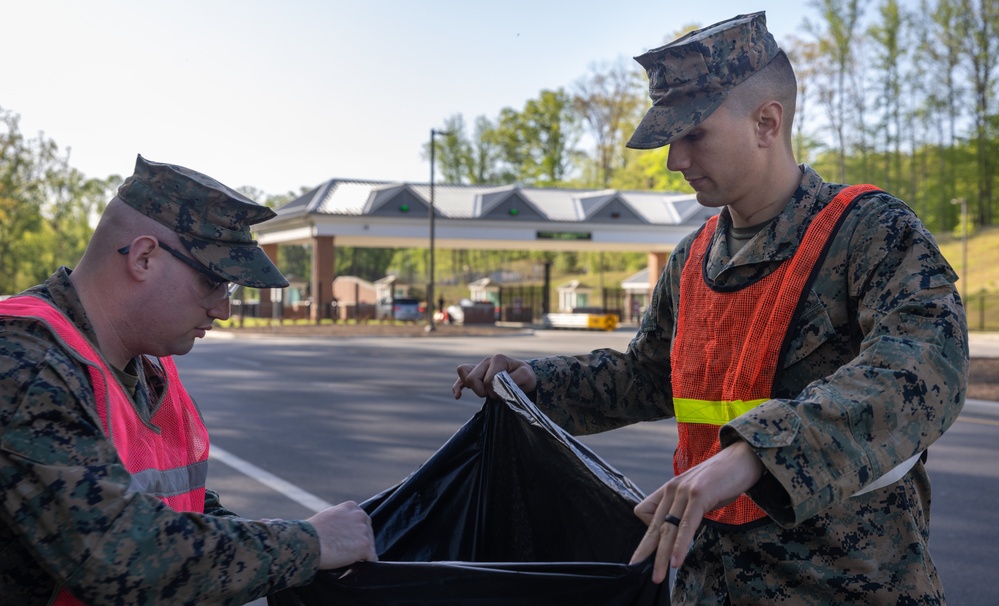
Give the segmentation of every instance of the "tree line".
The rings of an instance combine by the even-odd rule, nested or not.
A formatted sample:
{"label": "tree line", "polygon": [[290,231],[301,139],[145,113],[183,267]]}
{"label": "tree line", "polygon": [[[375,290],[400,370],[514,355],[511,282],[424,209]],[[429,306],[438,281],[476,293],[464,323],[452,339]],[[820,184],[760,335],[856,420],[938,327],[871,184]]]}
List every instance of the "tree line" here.
{"label": "tree line", "polygon": [[103,179],[88,178],[69,164],[69,152],[60,150],[56,143],[42,133],[31,139],[20,132],[18,114],[0,107],[0,295],[11,294],[43,281],[60,265],[74,265],[81,257],[92,232],[91,218],[99,215],[121,181],[119,176],[113,175]]}
{"label": "tree line", "polygon": [[[953,229],[960,217],[953,200],[965,198],[974,225],[992,225],[996,212],[995,188],[999,122],[996,105],[999,47],[999,0],[814,0],[810,3],[818,18],[805,20],[799,34],[780,42],[794,64],[800,85],[794,137],[795,154],[831,181],[876,184],[908,202],[932,231]],[[442,180],[456,183],[521,183],[534,186],[690,191],[681,177],[666,170],[667,148],[650,151],[630,151],[624,145],[648,106],[645,74],[629,59],[590,67],[590,72],[567,87],[545,90],[518,110],[506,107],[493,120],[479,115],[470,127],[462,113],[445,117],[435,151]],[[675,33],[676,37],[694,29],[693,25]]]}
{"label": "tree line", "polygon": [[[872,183],[897,195],[913,208],[932,232],[960,229],[962,199],[967,205],[970,229],[996,223],[996,158],[999,151],[999,115],[996,104],[999,51],[999,0],[811,0],[814,18],[805,20],[797,34],[779,41],[790,57],[798,75],[799,92],[793,137],[796,157],[816,168],[827,180],[848,183]],[[648,106],[646,76],[632,60],[624,58],[590,66],[588,73],[566,86],[543,90],[521,108],[503,108],[496,117],[479,116],[468,122],[461,113],[445,117],[434,151],[441,182],[690,192],[682,177],[666,170],[667,149],[632,151],[624,146]],[[43,280],[58,264],[75,265],[91,233],[91,224],[121,181],[120,175],[89,179],[69,165],[69,155],[42,133],[32,139],[20,133],[17,114],[0,107],[0,294],[12,293]],[[426,250],[342,249],[336,257],[336,273],[376,278],[391,270],[401,275],[425,275]],[[441,276],[469,274],[468,268],[532,257],[507,253],[443,250],[437,265]],[[566,272],[641,264],[640,257],[567,253],[537,254]],[[281,269],[302,276],[308,276],[309,254],[294,247],[281,247]],[[291,199],[295,193],[273,196],[245,186],[242,193],[273,207]],[[697,27],[690,25],[665,38],[670,39]],[[429,142],[422,151],[429,160]]]}

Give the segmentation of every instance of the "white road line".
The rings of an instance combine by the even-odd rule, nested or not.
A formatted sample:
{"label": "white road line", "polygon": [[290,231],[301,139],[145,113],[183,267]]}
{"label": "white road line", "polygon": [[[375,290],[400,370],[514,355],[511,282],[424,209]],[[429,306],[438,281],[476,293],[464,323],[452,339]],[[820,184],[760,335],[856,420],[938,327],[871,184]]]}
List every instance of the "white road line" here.
{"label": "white road line", "polygon": [[218,461],[274,490],[301,505],[313,511],[319,512],[334,505],[240,458],[217,446],[213,445],[210,450],[210,458]]}

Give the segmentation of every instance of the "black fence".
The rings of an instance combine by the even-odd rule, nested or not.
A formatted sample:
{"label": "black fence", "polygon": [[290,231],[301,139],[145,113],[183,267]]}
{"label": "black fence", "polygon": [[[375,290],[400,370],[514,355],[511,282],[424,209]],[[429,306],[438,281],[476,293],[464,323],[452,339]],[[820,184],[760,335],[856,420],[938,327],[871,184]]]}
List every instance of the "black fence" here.
{"label": "black fence", "polygon": [[539,285],[528,286],[518,285],[514,286],[504,286],[499,289],[499,320],[506,322],[518,322],[531,323],[539,320],[543,317],[546,303],[550,305],[550,301],[546,301],[544,287]]}
{"label": "black fence", "polygon": [[626,315],[626,294],[623,288],[603,288],[603,313],[617,315],[620,321],[629,321],[633,319]]}
{"label": "black fence", "polygon": [[[545,291],[543,286],[539,285],[528,286],[514,285],[499,288],[499,302],[498,321],[534,323],[540,322],[546,312],[557,312],[557,300],[549,298],[546,309]],[[610,313],[618,315],[620,320],[633,319],[622,314],[625,309],[625,290],[618,288],[603,288],[602,306],[590,306],[576,310],[592,313]]]}
{"label": "black fence", "polygon": [[999,331],[999,293],[980,293],[968,295],[965,306],[969,330],[974,331]]}
{"label": "black fence", "polygon": [[[504,286],[499,289],[499,307],[496,318],[501,321],[533,323],[540,322],[545,312],[544,286],[531,286]],[[979,293],[967,295],[965,306],[969,330],[983,332],[999,332],[999,293]],[[604,288],[603,293],[604,306],[586,308],[594,313],[616,313],[622,322],[634,322],[640,320],[639,310],[632,306],[629,310],[625,290],[616,288]],[[362,305],[360,310],[347,305],[346,309],[326,309],[321,318],[335,317],[363,320],[373,316],[373,305]],[[308,302],[302,302],[297,305],[274,304],[279,308],[267,316],[289,318],[308,317]],[[233,316],[259,317],[259,305],[257,301],[241,301],[233,300],[232,311]],[[557,300],[548,299],[548,312],[556,312]]]}

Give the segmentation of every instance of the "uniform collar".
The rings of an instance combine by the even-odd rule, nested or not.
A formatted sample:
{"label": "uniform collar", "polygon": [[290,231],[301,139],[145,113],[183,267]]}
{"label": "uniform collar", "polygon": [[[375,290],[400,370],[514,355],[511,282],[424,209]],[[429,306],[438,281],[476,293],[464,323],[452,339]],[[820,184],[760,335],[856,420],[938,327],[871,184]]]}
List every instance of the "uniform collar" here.
{"label": "uniform collar", "polygon": [[731,215],[726,207],[720,212],[706,260],[707,275],[711,280],[732,285],[760,278],[772,269],[772,264],[789,258],[793,255],[802,239],[811,219],[828,200],[821,194],[825,184],[821,177],[809,165],[801,164],[802,178],[798,187],[782,211],[734,256],[730,256],[726,234],[731,225]]}
{"label": "uniform collar", "polygon": [[30,289],[25,293],[48,299],[55,307],[63,312],[94,346],[98,351],[96,333],[88,316],[78,293],[70,279],[71,269],[64,266],[55,271],[43,284]]}
{"label": "uniform collar", "polygon": [[[100,352],[96,333],[83,305],[78,292],[70,279],[71,270],[63,265],[42,284],[29,290],[24,294],[30,294],[47,299],[65,314],[89,341],[96,351]],[[151,361],[148,356],[139,356],[130,363],[131,369],[129,375],[138,375],[138,382],[132,390],[131,381],[123,381],[120,375],[123,371],[114,368],[105,360],[135,404],[138,412],[146,420],[159,405],[165,390],[166,378],[158,364]]]}

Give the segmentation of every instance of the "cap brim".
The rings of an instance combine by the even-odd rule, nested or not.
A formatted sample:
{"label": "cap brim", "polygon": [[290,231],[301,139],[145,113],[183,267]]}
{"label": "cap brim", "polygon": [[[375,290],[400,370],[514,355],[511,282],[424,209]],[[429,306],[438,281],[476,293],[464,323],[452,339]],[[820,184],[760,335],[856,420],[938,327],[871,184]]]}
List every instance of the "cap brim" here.
{"label": "cap brim", "polygon": [[633,149],[653,149],[663,147],[684,136],[711,115],[722,103],[725,97],[724,93],[715,93],[700,98],[695,102],[680,105],[662,106],[652,106],[642,119],[626,146]]}
{"label": "cap brim", "polygon": [[262,249],[255,244],[220,245],[178,234],[181,241],[193,257],[214,273],[228,281],[252,288],[283,288],[290,284]]}

